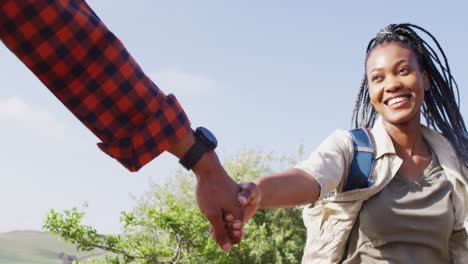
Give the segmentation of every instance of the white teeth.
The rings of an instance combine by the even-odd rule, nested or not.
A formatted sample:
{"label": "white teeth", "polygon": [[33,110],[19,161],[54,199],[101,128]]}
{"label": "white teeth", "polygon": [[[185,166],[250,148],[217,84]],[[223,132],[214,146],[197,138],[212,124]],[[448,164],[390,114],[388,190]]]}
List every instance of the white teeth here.
{"label": "white teeth", "polygon": [[387,105],[390,105],[395,104],[402,101],[410,99],[407,97],[395,97],[397,98],[393,98],[388,101]]}

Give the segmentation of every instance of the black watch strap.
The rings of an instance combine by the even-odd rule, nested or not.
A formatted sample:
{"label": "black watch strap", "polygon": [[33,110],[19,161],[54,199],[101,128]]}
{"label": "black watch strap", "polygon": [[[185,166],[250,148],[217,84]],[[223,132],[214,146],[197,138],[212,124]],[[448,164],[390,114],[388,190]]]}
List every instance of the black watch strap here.
{"label": "black watch strap", "polygon": [[210,148],[205,144],[198,139],[196,138],[195,142],[182,159],[179,160],[179,163],[184,166],[187,170],[191,170],[194,165],[199,161],[204,154],[210,150]]}
{"label": "black watch strap", "polygon": [[203,127],[198,127],[194,132],[195,142],[190,148],[187,152],[179,161],[187,170],[191,170],[194,165],[198,162],[205,153],[216,148],[217,146],[217,141],[214,135],[207,129]]}

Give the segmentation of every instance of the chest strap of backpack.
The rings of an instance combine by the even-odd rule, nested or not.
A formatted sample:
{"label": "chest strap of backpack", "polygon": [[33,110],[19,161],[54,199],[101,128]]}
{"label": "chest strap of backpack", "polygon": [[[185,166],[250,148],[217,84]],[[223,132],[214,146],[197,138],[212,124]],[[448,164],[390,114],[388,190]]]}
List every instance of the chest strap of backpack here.
{"label": "chest strap of backpack", "polygon": [[353,140],[354,152],[353,158],[345,184],[343,188],[343,192],[358,189],[367,188],[373,185],[373,181],[371,179],[373,169],[375,153],[374,155],[374,147],[368,130],[359,128],[361,129],[354,129],[350,131]]}

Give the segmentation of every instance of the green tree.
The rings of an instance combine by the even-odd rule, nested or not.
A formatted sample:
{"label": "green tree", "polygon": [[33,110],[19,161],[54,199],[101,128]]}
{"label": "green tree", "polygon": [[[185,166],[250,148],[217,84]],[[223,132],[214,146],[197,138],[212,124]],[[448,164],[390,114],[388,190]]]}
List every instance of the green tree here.
{"label": "green tree", "polygon": [[[65,240],[75,244],[81,250],[101,249],[109,253],[104,257],[89,260],[85,263],[111,263],[115,264],[126,263],[204,263],[300,263],[305,239],[305,233],[300,208],[260,210],[245,227],[245,234],[242,243],[236,246],[228,253],[222,253],[210,237],[208,223],[198,209],[193,193],[195,183],[193,175],[180,169],[170,182],[161,185],[153,184],[150,190],[139,199],[136,208],[128,212],[122,212],[121,221],[123,233],[118,235],[99,234],[94,228],[81,223],[84,213],[84,209],[73,208],[62,212],[51,210],[45,220],[44,229],[54,234],[58,234]],[[297,156],[279,157],[256,150],[244,150],[224,163],[226,170],[236,181],[245,182],[295,164],[302,153],[301,147]]]}

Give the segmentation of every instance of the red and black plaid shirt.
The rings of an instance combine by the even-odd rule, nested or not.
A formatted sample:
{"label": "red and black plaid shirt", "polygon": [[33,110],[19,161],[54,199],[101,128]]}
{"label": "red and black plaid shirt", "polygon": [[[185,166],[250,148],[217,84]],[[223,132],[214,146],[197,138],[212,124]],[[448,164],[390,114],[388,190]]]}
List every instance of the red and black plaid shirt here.
{"label": "red and black plaid shirt", "polygon": [[97,144],[101,150],[116,159],[132,172],[137,170],[174,144],[190,130],[190,123],[183,110],[173,95],[166,96],[144,73],[120,41],[103,23],[84,0],[1,0],[0,5],[0,39],[50,90],[64,105],[103,142]]}

